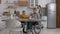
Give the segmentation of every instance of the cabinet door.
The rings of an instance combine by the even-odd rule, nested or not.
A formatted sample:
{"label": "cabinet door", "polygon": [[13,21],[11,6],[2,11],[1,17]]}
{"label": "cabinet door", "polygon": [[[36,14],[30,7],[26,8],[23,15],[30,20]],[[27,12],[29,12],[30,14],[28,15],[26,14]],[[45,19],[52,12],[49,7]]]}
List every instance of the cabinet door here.
{"label": "cabinet door", "polygon": [[56,19],[57,22],[56,23],[57,28],[60,28],[60,0],[56,0],[56,4],[57,6],[56,5],[57,9],[56,14],[57,12],[56,16],[57,14]]}
{"label": "cabinet door", "polygon": [[26,0],[18,0],[21,1],[28,1]]}
{"label": "cabinet door", "polygon": [[21,6],[26,6],[28,3],[28,1],[26,0],[18,0],[18,5]]}
{"label": "cabinet door", "polygon": [[30,2],[30,8],[32,8],[36,7],[37,4],[38,6],[38,0],[29,0]]}
{"label": "cabinet door", "polygon": [[34,6],[34,0],[30,0],[30,8],[33,8]]}

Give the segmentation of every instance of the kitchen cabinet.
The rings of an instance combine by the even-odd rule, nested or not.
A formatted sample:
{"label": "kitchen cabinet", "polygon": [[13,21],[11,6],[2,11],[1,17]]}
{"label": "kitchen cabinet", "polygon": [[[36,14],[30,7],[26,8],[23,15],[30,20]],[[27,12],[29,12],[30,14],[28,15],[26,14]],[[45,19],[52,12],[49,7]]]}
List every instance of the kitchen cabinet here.
{"label": "kitchen cabinet", "polygon": [[28,7],[32,8],[36,7],[37,4],[38,6],[38,0],[29,0],[30,6]]}
{"label": "kitchen cabinet", "polygon": [[18,5],[21,6],[27,6],[31,8],[37,7],[35,6],[38,5],[38,0],[18,0]]}
{"label": "kitchen cabinet", "polygon": [[28,1],[26,0],[18,0],[18,5],[21,6],[26,6],[28,3]]}

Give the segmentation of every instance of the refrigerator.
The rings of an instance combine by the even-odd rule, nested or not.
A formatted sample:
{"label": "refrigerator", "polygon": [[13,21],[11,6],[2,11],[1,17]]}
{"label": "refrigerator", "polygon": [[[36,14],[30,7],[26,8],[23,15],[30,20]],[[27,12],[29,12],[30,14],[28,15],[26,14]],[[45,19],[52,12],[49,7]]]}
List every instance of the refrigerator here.
{"label": "refrigerator", "polygon": [[55,29],[56,27],[56,4],[54,3],[50,3],[46,5],[47,11],[47,28],[51,29]]}

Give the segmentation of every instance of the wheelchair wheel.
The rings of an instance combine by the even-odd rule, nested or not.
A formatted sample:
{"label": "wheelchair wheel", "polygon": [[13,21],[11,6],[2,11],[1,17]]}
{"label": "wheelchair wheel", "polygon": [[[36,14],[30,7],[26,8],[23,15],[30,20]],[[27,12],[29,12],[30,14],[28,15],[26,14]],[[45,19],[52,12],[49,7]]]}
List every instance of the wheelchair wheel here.
{"label": "wheelchair wheel", "polygon": [[34,28],[34,30],[35,34],[39,34],[41,31],[41,26],[40,28],[37,24]]}

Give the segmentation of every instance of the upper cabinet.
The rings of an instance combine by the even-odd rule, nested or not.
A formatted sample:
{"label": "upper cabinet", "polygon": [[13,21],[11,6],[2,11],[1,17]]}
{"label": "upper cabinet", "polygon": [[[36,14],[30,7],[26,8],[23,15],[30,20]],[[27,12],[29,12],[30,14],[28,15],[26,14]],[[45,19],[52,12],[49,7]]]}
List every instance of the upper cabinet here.
{"label": "upper cabinet", "polygon": [[28,1],[26,0],[18,0],[18,5],[21,6],[26,6],[28,3]]}
{"label": "upper cabinet", "polygon": [[35,6],[38,5],[38,0],[18,0],[18,5],[21,6],[27,6],[31,8],[37,7]]}
{"label": "upper cabinet", "polygon": [[20,1],[28,1],[26,0],[17,0]]}
{"label": "upper cabinet", "polygon": [[19,6],[26,6],[30,8],[32,8],[36,7],[37,4],[38,6],[38,0],[15,0],[17,1],[13,0],[8,0],[8,3],[12,3]]}
{"label": "upper cabinet", "polygon": [[37,4],[38,6],[38,0],[29,0],[30,6],[29,4],[30,8],[32,8],[36,7]]}

